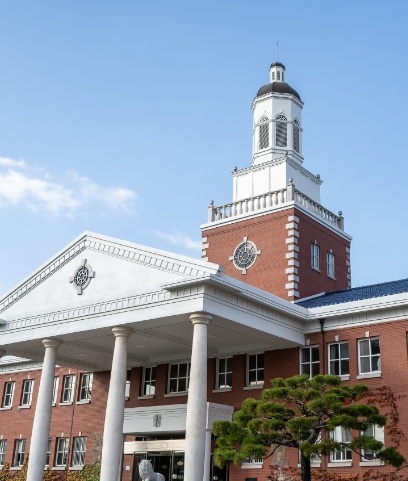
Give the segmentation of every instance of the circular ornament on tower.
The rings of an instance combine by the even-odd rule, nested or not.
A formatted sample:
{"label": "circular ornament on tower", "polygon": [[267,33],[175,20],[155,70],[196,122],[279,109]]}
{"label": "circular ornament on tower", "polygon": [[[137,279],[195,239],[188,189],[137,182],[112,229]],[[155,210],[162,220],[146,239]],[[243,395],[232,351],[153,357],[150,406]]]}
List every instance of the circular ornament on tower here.
{"label": "circular ornament on tower", "polygon": [[232,260],[236,268],[242,271],[242,274],[246,274],[247,269],[248,269],[255,263],[257,256],[261,253],[253,242],[249,241],[247,237],[244,237],[243,242],[238,245],[235,250],[233,256],[229,256],[229,260]]}

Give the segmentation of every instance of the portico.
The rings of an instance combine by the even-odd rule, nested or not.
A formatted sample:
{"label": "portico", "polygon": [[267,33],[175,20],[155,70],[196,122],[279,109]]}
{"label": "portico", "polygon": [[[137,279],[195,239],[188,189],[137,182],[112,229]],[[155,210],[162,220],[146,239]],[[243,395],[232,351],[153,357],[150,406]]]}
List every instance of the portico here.
{"label": "portico", "polygon": [[[213,420],[231,414],[227,407],[217,409],[207,401],[207,358],[261,349],[270,350],[303,345],[303,322],[306,318],[306,310],[224,275],[221,266],[86,232],[40,268],[0,301],[0,349],[12,355],[42,362],[43,368],[32,433],[28,477],[29,481],[40,481],[45,464],[53,389],[54,368],[56,364],[92,372],[111,371],[105,419],[101,480],[108,481],[118,478],[123,449],[125,391],[127,369],[138,366],[147,366],[182,359],[191,359],[191,368],[188,398],[183,419],[185,436],[185,463],[184,480],[208,479],[209,454],[211,437],[210,412]],[[142,428],[132,427],[132,432],[143,432]]]}

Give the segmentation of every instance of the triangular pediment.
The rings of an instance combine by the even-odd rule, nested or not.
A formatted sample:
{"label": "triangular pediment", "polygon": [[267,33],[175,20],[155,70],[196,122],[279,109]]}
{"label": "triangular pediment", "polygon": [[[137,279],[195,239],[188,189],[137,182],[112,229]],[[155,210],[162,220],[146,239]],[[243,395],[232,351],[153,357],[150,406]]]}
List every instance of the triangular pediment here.
{"label": "triangular pediment", "polygon": [[192,279],[219,272],[222,268],[217,265],[207,262],[101,235],[85,232],[47,262],[0,300],[0,316],[17,318],[32,313],[49,312],[59,306],[68,305],[72,307],[87,305],[99,299],[118,299],[127,292],[147,292],[159,289],[161,285],[184,279]]}

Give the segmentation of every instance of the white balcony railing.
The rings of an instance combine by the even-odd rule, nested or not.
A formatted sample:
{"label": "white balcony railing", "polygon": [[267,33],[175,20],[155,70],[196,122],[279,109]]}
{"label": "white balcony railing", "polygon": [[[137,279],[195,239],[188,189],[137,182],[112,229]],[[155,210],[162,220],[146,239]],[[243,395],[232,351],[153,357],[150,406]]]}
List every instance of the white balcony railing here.
{"label": "white balcony railing", "polygon": [[297,204],[310,211],[344,231],[344,219],[340,210],[338,216],[296,189],[294,185],[290,183],[287,188],[244,199],[219,206],[214,206],[212,201],[208,211],[208,223],[235,217],[240,215],[259,211],[264,209],[269,210],[289,202],[293,201]]}

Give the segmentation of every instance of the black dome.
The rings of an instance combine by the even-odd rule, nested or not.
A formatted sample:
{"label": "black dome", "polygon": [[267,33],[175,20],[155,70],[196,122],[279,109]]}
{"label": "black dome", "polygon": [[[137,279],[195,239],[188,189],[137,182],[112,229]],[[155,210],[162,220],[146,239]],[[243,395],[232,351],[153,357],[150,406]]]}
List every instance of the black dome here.
{"label": "black dome", "polygon": [[278,67],[282,67],[285,71],[286,70],[285,66],[281,63],[279,62],[275,62],[271,64],[270,68],[280,66]]}
{"label": "black dome", "polygon": [[301,100],[300,96],[297,91],[293,89],[290,85],[285,82],[278,81],[274,81],[274,82],[267,84],[263,86],[259,89],[256,97],[259,97],[266,94],[271,93],[278,93],[291,94],[298,98],[300,100]]}

